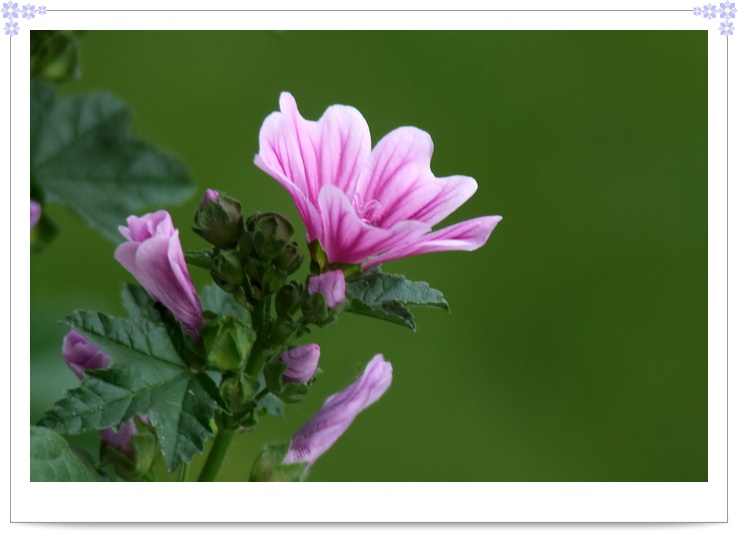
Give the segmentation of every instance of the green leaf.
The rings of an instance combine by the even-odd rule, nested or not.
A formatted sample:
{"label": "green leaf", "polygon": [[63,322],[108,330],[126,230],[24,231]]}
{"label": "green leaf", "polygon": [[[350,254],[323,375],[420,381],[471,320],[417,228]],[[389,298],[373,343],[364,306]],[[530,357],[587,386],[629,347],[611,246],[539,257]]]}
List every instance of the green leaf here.
{"label": "green leaf", "polygon": [[165,323],[156,323],[138,318],[129,320],[109,317],[100,313],[78,311],[65,322],[81,333],[112,358],[110,369],[89,371],[80,386],[67,392],[66,396],[47,411],[39,424],[60,432],[75,434],[92,429],[117,428],[124,422],[137,415],[147,415],[155,428],[169,471],[173,471],[183,463],[189,462],[195,453],[202,452],[205,440],[212,434],[211,422],[217,409],[229,410],[213,381],[206,373],[191,371],[179,351],[181,347]]}
{"label": "green leaf", "polygon": [[156,304],[147,291],[138,285],[130,284],[125,284],[121,296],[124,307],[132,318],[146,319],[152,322],[158,323],[162,322],[161,312],[156,308]]}
{"label": "green leaf", "polygon": [[121,100],[104,93],[91,93],[70,98],[59,96],[53,86],[37,80],[31,82],[31,174],[44,190],[46,200],[70,206],[93,227],[115,242],[122,240],[117,229],[131,213],[149,205],[179,203],[186,199],[195,191],[188,170],[178,158],[138,139],[131,131],[132,112]]}
{"label": "green leaf", "polygon": [[383,320],[399,325],[407,327],[413,331],[416,331],[416,325],[413,314],[401,303],[394,301],[377,303],[379,304],[369,305],[357,299],[349,301],[348,307],[345,309],[349,312]]}
{"label": "green leaf", "polygon": [[413,282],[398,274],[385,274],[378,269],[374,269],[357,278],[346,280],[346,291],[349,301],[347,311],[384,320],[408,327],[415,332],[416,326],[414,318],[406,305],[412,305],[437,308],[449,311],[449,307],[441,292],[431,288],[426,282]]}
{"label": "green leaf", "polygon": [[52,430],[36,426],[30,426],[30,481],[61,482],[65,481],[74,482],[85,482],[102,481],[101,477],[82,459],[75,453],[64,438]]}
{"label": "green leaf", "polygon": [[224,315],[235,317],[250,325],[251,323],[246,308],[239,304],[234,298],[232,294],[225,291],[214,284],[209,284],[203,288],[200,297],[202,306],[204,311],[209,311],[219,316]]}

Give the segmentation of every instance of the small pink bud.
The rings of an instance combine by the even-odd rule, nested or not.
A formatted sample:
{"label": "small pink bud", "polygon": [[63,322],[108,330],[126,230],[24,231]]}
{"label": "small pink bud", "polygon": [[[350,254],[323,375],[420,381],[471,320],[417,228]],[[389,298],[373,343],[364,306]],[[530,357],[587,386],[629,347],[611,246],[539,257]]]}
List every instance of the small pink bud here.
{"label": "small pink bud", "polygon": [[94,370],[108,367],[110,362],[110,357],[101,351],[98,347],[91,343],[82,335],[75,331],[70,331],[64,338],[62,349],[62,355],[67,364],[70,368],[81,381],[84,377],[82,373],[86,370]]}
{"label": "small pink bud", "polygon": [[290,349],[281,355],[281,360],[288,366],[282,377],[284,382],[307,382],[311,380],[316,372],[320,355],[320,347],[316,344],[309,344]]}
{"label": "small pink bud", "polygon": [[342,304],[346,298],[346,287],[344,273],[340,270],[333,270],[320,275],[311,277],[308,282],[308,293],[312,295],[319,292],[324,294],[328,308],[334,308]]}
{"label": "small pink bud", "polygon": [[203,199],[203,203],[207,202],[208,201],[215,203],[219,202],[219,192],[215,190],[211,189],[206,189],[204,198]]}

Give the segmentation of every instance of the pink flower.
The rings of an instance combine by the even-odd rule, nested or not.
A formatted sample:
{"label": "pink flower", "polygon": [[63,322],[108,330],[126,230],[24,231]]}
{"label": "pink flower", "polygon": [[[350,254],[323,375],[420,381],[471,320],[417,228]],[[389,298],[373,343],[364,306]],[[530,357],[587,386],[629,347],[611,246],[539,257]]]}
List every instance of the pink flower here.
{"label": "pink flower", "polygon": [[326,300],[327,306],[331,309],[336,307],[344,302],[346,298],[346,289],[344,273],[340,270],[335,270],[326,272],[320,275],[310,277],[308,284],[308,293],[312,295],[319,292],[323,294]]}
{"label": "pink flower", "polygon": [[134,276],[156,301],[159,301],[171,311],[191,336],[198,338],[203,321],[203,313],[199,299],[187,269],[179,237],[179,232],[173,226],[171,218],[168,212],[161,210],[141,217],[131,216],[127,218],[128,227],[120,226],[119,231],[129,241],[119,245],[115,252],[115,258]]}
{"label": "pink flower", "polygon": [[217,203],[219,200],[219,192],[215,190],[211,189],[206,189],[204,197],[202,203],[211,202]]}
{"label": "pink flower", "polygon": [[320,356],[320,347],[316,344],[309,344],[290,349],[282,354],[280,358],[287,367],[282,377],[283,382],[307,382],[311,380],[315,374]]}
{"label": "pink flower", "polygon": [[473,178],[462,176],[436,178],[430,170],[433,143],[428,133],[413,127],[401,127],[389,133],[372,149],[368,126],[362,115],[353,107],[337,105],[329,107],[319,121],[307,121],[300,115],[291,93],[281,93],[280,110],[267,117],[260,131],[260,150],[254,162],[289,191],[306,226],[309,241],[319,240],[330,262],[362,264],[365,269],[382,262],[425,253],[455,250],[474,250],[484,245],[501,216],[488,216],[465,221],[438,231],[431,231],[432,227],[446,218],[474,194],[478,185]]}
{"label": "pink flower", "polygon": [[390,386],[392,378],[392,364],[385,362],[382,355],[378,354],[370,361],[361,377],[346,389],[328,398],[321,409],[293,438],[283,463],[307,462],[311,465],[334,444],[337,439],[344,433],[359,413],[378,400]]}
{"label": "pink flower", "polygon": [[91,343],[82,335],[75,331],[71,331],[64,337],[62,348],[62,356],[69,367],[81,381],[83,377],[84,370],[93,370],[107,368],[110,361],[110,357],[101,351],[98,347]]}
{"label": "pink flower", "polygon": [[32,229],[38,222],[41,216],[41,205],[33,200],[30,200],[30,228]]}

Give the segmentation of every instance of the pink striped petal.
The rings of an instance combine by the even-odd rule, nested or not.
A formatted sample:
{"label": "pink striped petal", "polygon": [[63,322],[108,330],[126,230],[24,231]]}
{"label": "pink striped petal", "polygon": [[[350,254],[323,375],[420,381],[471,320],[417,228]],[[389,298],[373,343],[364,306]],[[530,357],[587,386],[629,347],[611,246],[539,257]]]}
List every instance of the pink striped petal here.
{"label": "pink striped petal", "polygon": [[491,233],[502,218],[498,216],[488,216],[468,220],[427,234],[412,243],[402,246],[398,246],[379,256],[371,259],[362,266],[364,270],[380,263],[411,256],[444,251],[472,251],[478,249],[486,243]]}
{"label": "pink striped petal", "polygon": [[432,229],[428,224],[412,220],[399,222],[388,229],[376,227],[360,219],[350,201],[342,191],[328,184],[321,190],[319,200],[320,209],[323,220],[323,232],[320,242],[327,255],[330,262],[338,262],[358,264],[371,257],[397,246],[413,242]]}
{"label": "pink striped petal", "polygon": [[477,183],[473,178],[464,176],[453,176],[445,178],[436,178],[429,167],[434,146],[428,133],[413,127],[401,127],[387,134],[375,147],[359,178],[356,195],[366,204],[370,201],[378,202],[368,218],[378,226],[387,228],[403,220],[416,220],[424,222],[432,226],[444,219],[472,196],[477,191]]}
{"label": "pink striped petal", "polygon": [[[286,187],[285,181],[291,182],[313,206],[317,206],[320,190],[325,185],[334,185],[351,197],[354,192],[359,173],[369,156],[371,149],[371,139],[368,126],[362,115],[353,107],[338,105],[330,106],[317,122],[305,120],[300,114],[295,101],[291,94],[284,92],[280,98],[280,112],[273,113],[267,117],[260,131],[260,148],[257,165]],[[290,190],[294,199],[295,194]]]}

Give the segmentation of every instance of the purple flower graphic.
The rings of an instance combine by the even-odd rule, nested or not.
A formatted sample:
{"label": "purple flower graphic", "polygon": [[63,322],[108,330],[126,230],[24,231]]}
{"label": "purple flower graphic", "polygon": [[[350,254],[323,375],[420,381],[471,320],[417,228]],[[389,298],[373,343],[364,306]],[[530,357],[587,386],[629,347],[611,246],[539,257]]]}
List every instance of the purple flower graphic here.
{"label": "purple flower graphic", "polygon": [[47,10],[46,6],[39,6],[37,9],[37,14],[41,15],[45,15],[47,11]]}
{"label": "purple flower graphic", "polygon": [[736,8],[735,3],[726,2],[720,4],[721,9],[720,10],[720,17],[726,19],[731,18],[735,18]]}
{"label": "purple flower graphic", "polygon": [[693,8],[693,15],[697,16],[701,16],[702,14],[702,8],[698,6]]}
{"label": "purple flower graphic", "polygon": [[711,4],[706,4],[708,5],[703,6],[703,18],[705,18],[709,20],[712,19],[716,18],[718,12],[716,6]]}
{"label": "purple flower graphic", "polygon": [[3,12],[3,18],[18,18],[18,3],[9,2],[7,3],[3,3],[2,14]]}
{"label": "purple flower graphic", "polygon": [[733,35],[734,26],[732,22],[726,22],[728,21],[721,23],[720,27],[721,35],[723,35],[727,37],[731,35]]}
{"label": "purple flower graphic", "polygon": [[22,7],[21,13],[23,17],[23,18],[28,19],[35,18],[35,6],[34,6],[30,4],[26,4],[26,5]]}
{"label": "purple flower graphic", "polygon": [[19,25],[15,22],[10,21],[12,22],[6,22],[4,29],[5,29],[5,34],[11,36],[11,37],[17,35],[18,35]]}

